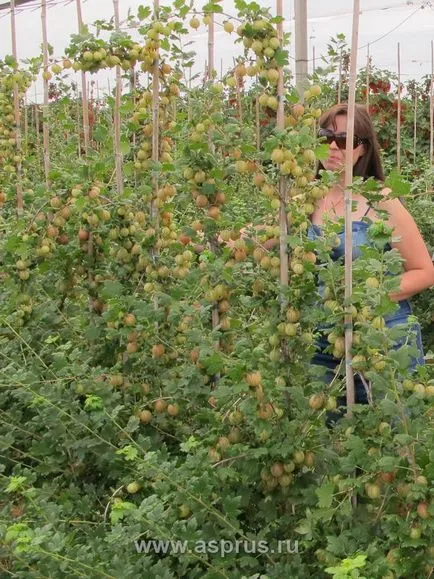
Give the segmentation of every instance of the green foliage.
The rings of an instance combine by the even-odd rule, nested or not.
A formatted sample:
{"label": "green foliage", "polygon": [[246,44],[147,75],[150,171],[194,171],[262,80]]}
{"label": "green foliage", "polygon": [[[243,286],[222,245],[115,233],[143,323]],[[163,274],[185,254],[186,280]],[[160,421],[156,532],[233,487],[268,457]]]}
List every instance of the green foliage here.
{"label": "green foliage", "polygon": [[[345,370],[343,361],[331,379],[310,362],[321,326],[330,352],[342,360],[344,327],[344,274],[342,262],[329,259],[341,224],[325,224],[321,236],[313,240],[307,232],[312,203],[333,184],[333,173],[312,181],[315,163],[328,153],[313,131],[319,105],[336,99],[336,86],[329,76],[346,50],[343,34],[330,44],[328,68],[316,72],[322,91],[295,116],[296,91],[287,94],[285,130],[275,130],[275,111],[268,106],[260,109],[260,148],[257,144],[255,96],[275,91],[269,78],[234,98],[233,86],[209,83],[187,90],[178,73],[193,60],[180,41],[192,6],[180,0],[162,9],[159,22],[152,22],[147,6],[130,18],[147,42],[162,33],[174,71],[160,77],[160,162],[152,161],[152,86],[138,86],[121,100],[121,151],[124,173],[124,193],[115,190],[112,124],[115,100],[112,96],[90,109],[90,150],[85,154],[82,135],[76,135],[78,94],[72,85],[52,105],[50,191],[45,186],[38,135],[29,130],[22,166],[24,209],[17,217],[15,205],[16,173],[0,172],[3,201],[0,240],[0,487],[5,497],[0,501],[0,570],[16,577],[249,577],[388,578],[429,576],[434,566],[433,537],[434,431],[432,421],[434,378],[431,365],[407,371],[414,352],[409,324],[384,329],[384,317],[395,310],[389,295],[398,284],[403,262],[397,251],[385,251],[392,232],[382,220],[370,227],[370,243],[353,267],[354,369],[375,395],[369,405],[359,405],[332,427],[325,424],[345,393]],[[387,182],[396,196],[404,197],[432,252],[432,168],[408,161],[404,179],[392,171]],[[122,55],[127,76],[136,46],[129,37],[112,33],[112,23],[96,22],[97,36],[85,29],[72,38],[68,54],[78,62],[89,49]],[[296,170],[283,176],[289,186],[288,219],[289,286],[281,288],[277,186],[281,178],[281,163],[272,161],[274,150],[289,151]],[[265,35],[277,21],[256,2],[236,1],[247,39]],[[426,291],[415,300],[427,350],[432,349],[432,296]],[[8,59],[1,71],[8,100],[14,81],[17,64]],[[376,182],[353,184],[374,205],[381,199]],[[287,64],[284,44],[268,57],[269,67]],[[208,3],[204,11],[219,12],[219,3]]]}

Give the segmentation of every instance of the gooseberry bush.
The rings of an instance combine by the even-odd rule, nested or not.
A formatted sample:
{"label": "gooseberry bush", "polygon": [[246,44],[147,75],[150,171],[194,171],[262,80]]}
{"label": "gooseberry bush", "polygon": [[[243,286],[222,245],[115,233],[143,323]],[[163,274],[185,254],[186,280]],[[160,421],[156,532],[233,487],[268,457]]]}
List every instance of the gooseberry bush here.
{"label": "gooseberry bush", "polygon": [[[90,151],[77,157],[77,139],[64,143],[64,130],[72,131],[65,101],[56,103],[59,123],[53,127],[51,186],[47,190],[34,134],[29,134],[26,155],[14,159],[14,128],[1,129],[10,142],[1,159],[1,375],[0,406],[1,436],[0,567],[5,575],[20,577],[328,577],[430,577],[434,564],[432,482],[434,478],[432,407],[434,380],[429,364],[410,374],[408,364],[415,352],[409,327],[386,328],[384,318],[396,308],[387,295],[397,289],[403,262],[396,251],[385,251],[392,234],[383,220],[370,227],[370,244],[354,264],[354,290],[351,306],[354,323],[353,369],[363,380],[370,400],[331,426],[328,420],[345,392],[343,263],[329,258],[339,241],[340,224],[326,223],[318,240],[309,236],[309,215],[336,178],[328,172],[315,179],[316,162],[327,155],[327,147],[316,138],[315,124],[321,113],[322,86],[310,84],[302,104],[292,87],[285,96],[285,128],[276,127],[278,69],[287,67],[286,41],[275,32],[279,20],[254,3],[237,2],[239,23],[225,21],[223,30],[243,44],[244,55],[221,84],[211,77],[201,88],[188,89],[182,70],[191,57],[180,48],[182,36],[222,11],[218,2],[205,5],[200,15],[183,1],[161,11],[158,21],[143,7],[131,21],[140,22],[140,41],[114,34],[110,23],[98,23],[96,35],[87,30],[73,37],[55,77],[72,68],[90,73],[120,65],[128,77],[135,64],[146,74],[121,100],[124,191],[119,194],[114,183],[111,126],[115,103],[110,95],[96,116]],[[332,380],[325,378],[323,368],[311,364],[319,327],[340,364]],[[280,284],[279,217],[282,177],[286,187],[288,286]],[[11,82],[29,78],[10,63],[1,69],[1,123],[11,123]],[[152,85],[149,77],[158,50],[162,52],[158,67],[158,162],[152,154],[155,134]],[[375,182],[353,184],[374,206],[382,197]],[[412,195],[409,186],[394,174],[387,182],[395,196]],[[17,179],[24,184],[24,212],[14,211]],[[148,540],[172,541],[165,553],[143,547]],[[258,85],[239,92],[241,82],[259,75]],[[233,545],[225,551],[208,548],[213,541]],[[427,198],[421,221],[433,207]],[[259,129],[252,103],[259,103]],[[190,548],[180,553],[178,540]],[[266,549],[251,550],[262,541]]]}

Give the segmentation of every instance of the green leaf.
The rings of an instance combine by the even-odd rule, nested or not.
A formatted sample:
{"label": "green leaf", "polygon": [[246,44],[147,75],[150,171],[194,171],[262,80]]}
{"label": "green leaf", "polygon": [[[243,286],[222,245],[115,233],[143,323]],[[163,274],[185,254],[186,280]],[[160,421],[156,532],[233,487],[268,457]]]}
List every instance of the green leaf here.
{"label": "green leaf", "polygon": [[319,500],[317,505],[321,508],[330,508],[332,504],[334,491],[334,485],[331,483],[325,483],[320,487],[315,490],[315,492]]}
{"label": "green leaf", "polygon": [[112,504],[111,514],[110,515],[111,521],[114,525],[121,520],[127,512],[137,510],[137,506],[133,503],[126,501],[117,502]]}
{"label": "green leaf", "polygon": [[151,9],[142,5],[141,4],[138,8],[138,11],[137,16],[139,20],[144,20],[149,17],[151,13]]}
{"label": "green leaf", "polygon": [[127,155],[130,153],[131,149],[131,144],[126,141],[122,141],[120,144],[120,150],[123,155]]}
{"label": "green leaf", "polygon": [[138,452],[137,448],[131,445],[126,445],[126,446],[116,451],[116,454],[124,456],[126,461],[133,461],[137,458],[138,454]]}
{"label": "green leaf", "polygon": [[329,145],[324,143],[316,147],[314,151],[316,156],[318,160],[326,160],[329,154]]}
{"label": "green leaf", "polygon": [[86,398],[84,406],[85,410],[89,411],[93,411],[102,410],[104,406],[103,401],[99,396],[91,395],[87,395]]}
{"label": "green leaf", "polygon": [[224,365],[223,360],[220,354],[216,353],[214,353],[214,354],[210,356],[203,361],[203,365],[210,374],[215,374],[221,371]]}
{"label": "green leaf", "polygon": [[193,436],[190,436],[187,441],[180,444],[180,449],[182,452],[189,453],[189,452],[200,444],[198,440]]}
{"label": "green leaf", "polygon": [[22,489],[25,482],[26,482],[27,478],[24,476],[11,476],[10,479],[9,483],[5,490],[5,492],[14,492]]}
{"label": "green leaf", "polygon": [[302,535],[306,535],[306,539],[310,540],[312,536],[312,530],[310,522],[306,519],[299,524],[295,529],[296,532]]}
{"label": "green leaf", "polygon": [[405,196],[409,195],[411,190],[411,186],[409,182],[405,181],[401,175],[395,171],[392,171],[388,177],[385,181],[385,185],[391,189],[392,189],[392,196],[396,197]]}
{"label": "green leaf", "polygon": [[101,290],[101,298],[105,299],[122,296],[124,289],[121,283],[117,281],[109,280],[104,282],[103,286]]}
{"label": "green leaf", "polygon": [[282,67],[288,64],[289,60],[289,54],[288,50],[280,49],[280,48],[275,51],[274,58],[276,62],[277,66]]}
{"label": "green leaf", "polygon": [[221,13],[223,12],[223,8],[219,5],[211,2],[207,4],[205,4],[202,8],[202,9],[204,13]]}
{"label": "green leaf", "polygon": [[399,460],[397,457],[389,456],[384,456],[379,460],[378,465],[381,469],[388,472],[393,471],[397,468],[399,464]]}

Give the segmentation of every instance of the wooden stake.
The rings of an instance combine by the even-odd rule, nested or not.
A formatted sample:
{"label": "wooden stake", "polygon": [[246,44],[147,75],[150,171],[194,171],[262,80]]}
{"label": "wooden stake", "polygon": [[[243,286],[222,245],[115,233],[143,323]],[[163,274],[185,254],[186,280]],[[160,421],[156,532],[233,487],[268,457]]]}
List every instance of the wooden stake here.
{"label": "wooden stake", "polygon": [[[288,192],[288,182],[286,177],[282,175],[279,179],[279,189],[280,205],[279,214],[280,236],[280,281],[282,288],[286,288],[289,282],[288,267],[287,239],[288,231],[288,224],[286,211]],[[279,75],[277,89],[278,106],[276,123],[278,131],[284,131],[284,89],[283,66],[278,68]],[[276,14],[278,18],[283,18],[283,0],[277,0],[276,5]],[[277,24],[277,36],[282,45],[283,40],[283,22],[281,19]],[[299,78],[298,91],[304,87],[304,78]],[[282,309],[285,307],[286,300],[282,295],[281,300]]]}
{"label": "wooden stake", "polygon": [[400,44],[398,41],[397,48],[397,53],[398,75],[398,83],[397,112],[397,136],[396,140],[397,142],[396,146],[397,150],[397,169],[399,173],[401,169],[401,80],[400,57]]}
{"label": "wooden stake", "polygon": [[[50,163],[49,136],[49,110],[48,79],[44,78],[43,83],[44,100],[42,121],[43,125],[43,152],[44,164],[45,182],[48,191],[50,188],[50,179],[49,181]],[[46,0],[41,0],[41,15],[42,27],[43,49],[43,65],[44,73],[49,73],[49,59],[47,33],[47,7]]]}
{"label": "wooden stake", "polygon": [[[157,52],[152,69],[152,93],[153,97],[152,106],[152,121],[153,125],[152,142],[152,161],[156,164],[159,160],[159,79],[159,42],[157,39],[158,45]],[[157,227],[158,212],[153,200],[157,198],[159,185],[158,178],[158,173],[153,169],[152,183],[153,193],[152,195],[150,211],[152,224]],[[158,21],[159,15],[159,0],[154,0],[154,19]]]}
{"label": "wooden stake", "polygon": [[78,154],[78,158],[81,159],[81,128],[80,107],[80,98],[78,88],[77,89],[76,94],[77,116],[77,136]]}
{"label": "wooden stake", "polygon": [[345,172],[345,305],[345,349],[346,385],[347,415],[352,416],[352,407],[355,402],[354,377],[352,363],[353,323],[351,310],[352,288],[352,252],[353,248],[352,229],[352,193],[350,187],[353,180],[353,150],[355,103],[355,98],[357,75],[357,58],[358,42],[359,20],[360,0],[354,0],[353,9],[352,40],[349,85],[347,125],[347,142]]}
{"label": "wooden stake", "polygon": [[24,153],[27,154],[28,152],[28,113],[29,105],[27,96],[27,92],[24,98],[24,124],[23,128],[24,132]]}
{"label": "wooden stake", "polygon": [[417,152],[416,153],[417,139],[417,106],[418,100],[417,89],[415,85],[414,104],[414,108],[413,129],[413,150],[414,162],[416,162],[416,158]]}
{"label": "wooden stake", "polygon": [[190,66],[189,70],[189,74],[188,91],[187,108],[188,116],[188,120],[190,123],[192,116],[191,95],[191,83],[192,71]]}
{"label": "wooden stake", "polygon": [[[133,67],[131,71],[130,78],[130,89],[132,97],[133,105],[133,110],[135,110],[136,106],[137,99],[136,98],[136,84],[137,80],[136,71],[134,67]],[[132,137],[132,143],[135,150],[136,142],[136,134],[137,133],[133,132]]]}
{"label": "wooden stake", "polygon": [[307,26],[307,4],[306,0],[295,0],[294,4],[295,18],[295,47],[296,69],[296,86],[300,99],[303,100],[304,91],[306,87],[308,72],[308,49]]}
{"label": "wooden stake", "polygon": [[34,112],[35,126],[36,138],[35,143],[36,153],[38,161],[40,160],[40,138],[39,117],[39,111],[37,101],[36,85],[35,87],[35,95]]}
{"label": "wooden stake", "polygon": [[432,39],[431,44],[431,78],[430,101],[430,163],[434,166],[434,42]]}
{"label": "wooden stake", "polygon": [[[208,74],[207,79],[210,84],[214,82],[214,29],[215,25],[214,14],[209,15],[211,19],[208,28]],[[211,320],[213,329],[216,329],[220,324],[220,317],[218,309],[218,302],[213,303]],[[209,242],[211,251],[217,256],[219,253],[219,245],[217,235],[210,238]],[[208,137],[208,145],[210,153],[214,155],[215,153],[215,147],[211,137],[211,133],[209,130]],[[220,374],[218,373],[213,376],[212,387],[220,380]],[[221,343],[217,340],[214,346],[216,350],[220,349]]]}
{"label": "wooden stake", "polygon": [[[24,205],[22,183],[22,163],[21,159],[22,154],[21,139],[21,121],[19,95],[19,90],[17,82],[14,81],[13,89],[14,111],[15,137],[16,154],[21,158],[16,164],[16,190],[17,214],[22,215]],[[15,0],[11,0],[11,26],[12,48],[12,55],[18,66],[17,45],[16,31],[15,10]]]}
{"label": "wooden stake", "polygon": [[370,91],[369,87],[370,81],[370,47],[368,42],[367,49],[367,55],[366,76],[366,107],[369,111],[370,97]]}
{"label": "wooden stake", "polygon": [[213,80],[214,76],[214,40],[215,22],[215,18],[214,13],[211,13],[210,18],[210,22],[208,26],[208,71],[207,80],[209,81]]}
{"label": "wooden stake", "polygon": [[257,92],[255,102],[255,109],[256,131],[256,142],[257,150],[259,153],[260,149],[260,110],[259,99],[259,95]]}
{"label": "wooden stake", "polygon": [[[81,71],[82,97],[83,124],[84,142],[84,147],[85,155],[87,155],[89,147],[89,114],[87,92],[86,75],[86,71]],[[79,32],[80,34],[83,26],[83,21],[81,7],[81,0],[76,0],[77,15]]]}
{"label": "wooden stake", "polygon": [[[121,119],[120,112],[122,88],[121,68],[118,64],[116,67],[116,87],[115,94],[114,117],[114,137],[115,159],[116,181],[118,194],[122,194],[124,189],[123,184],[123,175],[122,168],[123,158],[121,150]],[[119,32],[120,27],[119,10],[119,4],[118,0],[113,0],[116,32]]]}
{"label": "wooden stake", "polygon": [[342,48],[340,51],[339,61],[338,76],[338,90],[337,101],[339,105],[341,102],[342,82]]}

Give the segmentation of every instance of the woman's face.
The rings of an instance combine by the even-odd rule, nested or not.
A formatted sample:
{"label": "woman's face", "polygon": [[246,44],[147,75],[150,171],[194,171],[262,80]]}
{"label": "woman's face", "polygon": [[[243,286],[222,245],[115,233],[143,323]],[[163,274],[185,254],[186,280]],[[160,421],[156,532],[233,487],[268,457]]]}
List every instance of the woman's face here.
{"label": "woman's face", "polygon": [[[339,149],[334,140],[330,145],[328,158],[322,162],[324,169],[332,171],[340,171],[344,170],[345,166],[346,153],[345,149]],[[346,133],[347,129],[347,115],[336,115],[335,120],[336,128],[331,125],[327,125],[325,128],[338,134],[341,133]],[[353,166],[357,163],[358,159],[364,154],[364,145],[362,144],[353,149]]]}

